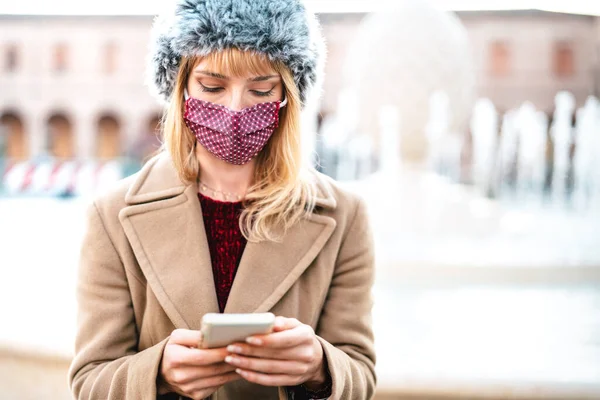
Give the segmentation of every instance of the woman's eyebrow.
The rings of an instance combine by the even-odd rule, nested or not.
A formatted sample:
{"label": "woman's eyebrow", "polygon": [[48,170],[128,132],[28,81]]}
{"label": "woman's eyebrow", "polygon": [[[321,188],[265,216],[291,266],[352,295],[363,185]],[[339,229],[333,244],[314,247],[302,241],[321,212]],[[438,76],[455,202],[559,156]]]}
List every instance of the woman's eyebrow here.
{"label": "woman's eyebrow", "polygon": [[249,81],[256,82],[264,81],[269,80],[275,78],[279,78],[279,75],[270,75],[268,76],[260,76],[253,78],[249,79]]}
{"label": "woman's eyebrow", "polygon": [[[221,74],[209,71],[203,70],[195,70],[195,72],[204,75],[212,77],[219,79],[227,80],[229,79],[228,77]],[[248,79],[248,81],[255,82],[260,82],[269,80],[275,78],[279,78],[279,75],[269,75],[265,76],[260,76]]]}
{"label": "woman's eyebrow", "polygon": [[195,72],[208,76],[220,79],[224,79],[225,80],[229,79],[229,78],[221,74],[220,74],[213,72],[201,70],[196,70]]}

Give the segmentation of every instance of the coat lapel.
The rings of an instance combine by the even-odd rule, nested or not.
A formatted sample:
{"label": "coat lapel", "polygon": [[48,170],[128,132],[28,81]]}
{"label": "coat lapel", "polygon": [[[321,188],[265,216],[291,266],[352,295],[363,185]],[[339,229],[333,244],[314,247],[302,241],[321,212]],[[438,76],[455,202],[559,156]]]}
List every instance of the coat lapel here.
{"label": "coat lapel", "polygon": [[242,256],[225,309],[225,313],[241,313],[268,312],[283,296],[317,256],[335,229],[336,223],[333,218],[313,214],[307,219],[301,221],[289,230],[280,242],[265,241],[256,243],[252,242],[248,243]]}
{"label": "coat lapel", "polygon": [[176,328],[199,329],[202,314],[219,311],[213,278],[209,249],[195,184],[186,186],[181,183],[173,167],[164,165],[167,160],[159,159],[142,171],[126,198],[131,205],[120,212],[119,218],[140,266],[153,292]]}
{"label": "coat lapel", "polygon": [[[225,313],[244,313],[267,312],[279,301],[318,255],[336,228],[336,219],[327,216],[313,213],[307,218],[302,220],[288,230],[280,242],[265,241],[261,242],[249,242],[244,251],[231,290],[225,309]],[[327,177],[315,174],[316,183],[316,206],[320,209],[332,209],[336,208],[337,203],[330,189],[330,184]]]}
{"label": "coat lapel", "polygon": [[[199,329],[202,316],[209,312],[219,312],[206,233],[195,183],[187,185],[180,181],[169,157],[161,155],[147,163],[135,179],[125,199],[128,204],[119,214],[119,218],[138,262],[153,292],[176,328]],[[317,256],[335,229],[336,223],[333,218],[314,213],[288,230],[281,242],[249,242],[244,250],[225,310],[226,313],[258,312],[267,311],[275,305]],[[320,178],[317,187],[317,206],[321,208],[336,208],[335,197],[327,190],[328,184]]]}

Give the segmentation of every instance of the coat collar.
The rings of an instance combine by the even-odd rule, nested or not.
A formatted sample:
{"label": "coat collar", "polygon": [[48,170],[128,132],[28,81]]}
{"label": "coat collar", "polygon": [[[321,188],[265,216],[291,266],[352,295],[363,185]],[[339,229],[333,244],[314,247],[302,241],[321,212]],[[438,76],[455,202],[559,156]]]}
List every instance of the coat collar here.
{"label": "coat collar", "polygon": [[[127,206],[120,211],[119,218],[132,249],[152,291],[176,328],[199,329],[202,316],[209,312],[219,312],[208,244],[196,184],[185,185],[180,180],[169,158],[165,156],[158,156],[146,164],[135,179],[126,195]],[[270,310],[285,294],[317,256],[335,229],[336,220],[316,212],[289,229],[281,242],[249,242],[244,250],[225,310],[226,313],[266,312]],[[325,179],[315,174],[317,178],[317,206],[332,209],[337,205]]]}

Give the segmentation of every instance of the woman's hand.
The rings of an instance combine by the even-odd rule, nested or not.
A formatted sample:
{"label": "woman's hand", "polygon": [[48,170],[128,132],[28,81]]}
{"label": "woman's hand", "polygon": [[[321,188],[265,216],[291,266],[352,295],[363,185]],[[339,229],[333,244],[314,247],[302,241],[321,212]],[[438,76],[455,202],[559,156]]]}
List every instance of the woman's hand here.
{"label": "woman's hand", "polygon": [[158,394],[174,392],[195,400],[200,400],[209,396],[226,383],[241,379],[233,367],[223,361],[228,354],[226,348],[210,349],[197,349],[201,339],[201,331],[178,329],[173,331],[164,350],[158,378]]}
{"label": "woman's hand", "polygon": [[266,335],[259,335],[248,338],[246,343],[236,343],[227,347],[228,352],[233,353],[224,360],[236,368],[236,372],[248,381],[267,386],[293,386],[305,383],[310,387],[315,387],[325,383],[327,376],[326,368],[323,358],[323,349],[312,328],[295,319],[276,317],[274,332]]}

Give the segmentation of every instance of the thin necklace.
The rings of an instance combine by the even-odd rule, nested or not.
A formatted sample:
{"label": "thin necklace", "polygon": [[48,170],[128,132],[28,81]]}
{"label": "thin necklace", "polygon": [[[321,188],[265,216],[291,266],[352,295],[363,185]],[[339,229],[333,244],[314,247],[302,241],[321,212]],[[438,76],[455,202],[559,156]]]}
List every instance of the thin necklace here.
{"label": "thin necklace", "polygon": [[242,195],[241,197],[239,194],[221,191],[212,188],[207,185],[201,181],[200,180],[198,175],[197,182],[201,190],[205,192],[208,191],[212,192],[214,198],[218,195],[216,194],[221,194],[225,200],[233,199],[239,201],[243,200],[242,199]]}

